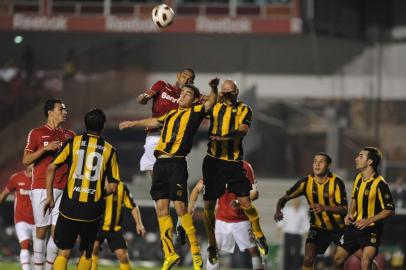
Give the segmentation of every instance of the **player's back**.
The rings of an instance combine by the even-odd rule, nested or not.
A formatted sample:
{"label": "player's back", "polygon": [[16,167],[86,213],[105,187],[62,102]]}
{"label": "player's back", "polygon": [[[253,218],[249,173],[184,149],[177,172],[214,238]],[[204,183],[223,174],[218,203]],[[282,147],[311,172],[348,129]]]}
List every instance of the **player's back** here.
{"label": "player's back", "polygon": [[53,162],[56,165],[61,164],[67,160],[69,164],[69,173],[67,185],[66,185],[60,207],[60,213],[68,218],[87,221],[99,218],[103,213],[103,202],[105,181],[107,177],[109,182],[119,182],[120,180],[116,151],[111,144],[102,137],[91,133],[85,133],[75,137],[67,142]]}

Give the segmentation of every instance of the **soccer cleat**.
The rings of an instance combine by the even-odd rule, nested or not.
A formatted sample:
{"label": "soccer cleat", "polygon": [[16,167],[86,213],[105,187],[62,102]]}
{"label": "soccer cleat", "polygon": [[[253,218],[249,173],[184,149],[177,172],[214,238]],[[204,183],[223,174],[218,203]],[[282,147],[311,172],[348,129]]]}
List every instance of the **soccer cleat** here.
{"label": "soccer cleat", "polygon": [[197,253],[192,255],[193,266],[194,270],[202,270],[203,265],[203,261],[200,253]]}
{"label": "soccer cleat", "polygon": [[180,259],[180,256],[178,254],[174,253],[168,257],[166,257],[162,266],[161,270],[168,270],[175,265],[179,263]]}
{"label": "soccer cleat", "polygon": [[210,264],[214,265],[215,264],[218,262],[218,251],[216,246],[209,246],[207,249],[208,253],[208,257]]}
{"label": "soccer cleat", "polygon": [[183,227],[181,226],[177,226],[176,229],[176,239],[178,243],[182,246],[185,245],[186,241],[186,233]]}
{"label": "soccer cleat", "polygon": [[256,243],[259,251],[261,255],[267,255],[269,251],[268,244],[266,239],[264,235],[263,237],[259,238],[256,239]]}

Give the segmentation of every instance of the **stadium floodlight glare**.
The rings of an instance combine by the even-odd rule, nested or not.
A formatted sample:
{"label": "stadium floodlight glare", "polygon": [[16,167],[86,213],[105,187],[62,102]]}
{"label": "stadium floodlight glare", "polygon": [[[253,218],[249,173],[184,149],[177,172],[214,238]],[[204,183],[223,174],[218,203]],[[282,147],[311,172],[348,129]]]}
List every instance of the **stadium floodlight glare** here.
{"label": "stadium floodlight glare", "polygon": [[14,42],[15,44],[19,44],[23,42],[23,37],[19,35],[18,35],[14,37]]}

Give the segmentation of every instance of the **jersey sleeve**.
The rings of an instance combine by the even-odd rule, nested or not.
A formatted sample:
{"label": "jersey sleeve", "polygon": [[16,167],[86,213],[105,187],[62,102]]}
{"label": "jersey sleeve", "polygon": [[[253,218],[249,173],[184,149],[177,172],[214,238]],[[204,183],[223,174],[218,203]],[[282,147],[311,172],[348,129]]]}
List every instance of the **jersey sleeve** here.
{"label": "jersey sleeve", "polygon": [[59,166],[71,160],[72,154],[72,145],[73,141],[74,140],[70,139],[66,141],[57,154],[54,158],[52,162],[53,165]]}
{"label": "jersey sleeve", "polygon": [[14,192],[17,188],[16,178],[16,174],[13,174],[10,178],[6,186],[6,189],[11,192]]}
{"label": "jersey sleeve", "polygon": [[145,93],[146,93],[150,96],[155,96],[159,94],[162,90],[164,86],[165,83],[162,81],[158,81],[154,84],[153,84],[151,88],[146,90]]}
{"label": "jersey sleeve", "polygon": [[246,125],[250,127],[252,122],[252,111],[250,107],[249,106],[245,106],[243,110],[242,111],[242,119],[241,124],[242,124]]}
{"label": "jersey sleeve", "polygon": [[37,137],[37,133],[34,129],[30,131],[27,138],[27,142],[24,151],[34,152],[36,151],[38,147]]}
{"label": "jersey sleeve", "polygon": [[344,183],[340,178],[337,178],[337,180],[334,197],[334,201],[336,205],[340,205],[346,207],[348,207],[348,203],[346,191]]}
{"label": "jersey sleeve", "polygon": [[391,192],[390,191],[388,184],[384,181],[380,181],[380,182],[378,185],[378,196],[379,202],[382,208],[382,209],[389,210],[394,210],[395,208]]}
{"label": "jersey sleeve", "polygon": [[124,196],[123,203],[125,207],[131,210],[137,206],[130,191],[128,189],[126,185],[124,185]]}
{"label": "jersey sleeve", "polygon": [[286,194],[290,199],[298,197],[304,194],[304,190],[305,184],[308,178],[309,177],[306,177],[296,182],[294,186],[289,189],[286,193]]}
{"label": "jersey sleeve", "polygon": [[106,175],[108,179],[109,182],[113,183],[117,183],[121,181],[120,178],[119,168],[118,164],[118,160],[117,155],[115,150],[113,148],[111,155],[111,157],[107,165]]}
{"label": "jersey sleeve", "polygon": [[204,108],[204,105],[202,104],[197,104],[199,105],[194,105],[193,108],[193,113],[198,115],[200,119],[201,118],[204,118],[206,114],[206,112]]}

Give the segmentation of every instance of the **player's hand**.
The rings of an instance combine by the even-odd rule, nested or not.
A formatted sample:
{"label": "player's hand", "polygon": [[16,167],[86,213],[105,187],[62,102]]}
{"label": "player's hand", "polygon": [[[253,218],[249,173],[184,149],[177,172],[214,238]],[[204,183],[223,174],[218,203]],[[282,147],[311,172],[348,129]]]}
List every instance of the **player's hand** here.
{"label": "player's hand", "polygon": [[119,124],[119,129],[121,130],[132,127],[132,121],[124,121],[120,123]]}
{"label": "player's hand", "polygon": [[310,210],[312,213],[316,213],[317,214],[322,212],[325,211],[325,206],[320,204],[311,204],[310,206]]}
{"label": "player's hand", "polygon": [[240,207],[240,204],[238,200],[235,200],[231,201],[229,205],[231,205],[229,206],[236,209]]}
{"label": "player's hand", "polygon": [[146,231],[143,225],[137,225],[136,228],[137,234],[143,236],[146,234]]}
{"label": "player's hand", "polygon": [[210,137],[209,135],[209,139],[213,141],[225,141],[230,140],[229,137],[215,135],[211,135]]}
{"label": "player's hand", "polygon": [[281,210],[277,210],[275,214],[274,215],[274,220],[277,222],[281,221],[282,219],[283,221],[284,215],[283,217],[283,212]]}
{"label": "player's hand", "polygon": [[60,142],[58,141],[53,141],[51,142],[44,147],[45,150],[48,151],[56,151],[60,146]]}
{"label": "player's hand", "polygon": [[209,85],[212,89],[217,89],[219,84],[219,78],[215,77],[217,78],[212,78],[214,79],[210,80]]}
{"label": "player's hand", "polygon": [[373,222],[368,218],[364,219],[359,220],[361,221],[354,222],[355,227],[360,230],[362,230],[370,225]]}
{"label": "player's hand", "polygon": [[49,212],[51,212],[55,205],[54,199],[52,198],[47,198],[46,202],[45,202],[43,211],[43,215],[44,217],[49,209]]}
{"label": "player's hand", "polygon": [[351,215],[347,214],[344,219],[344,221],[345,225],[346,225],[348,226],[353,224],[354,223],[353,221],[353,217]]}

